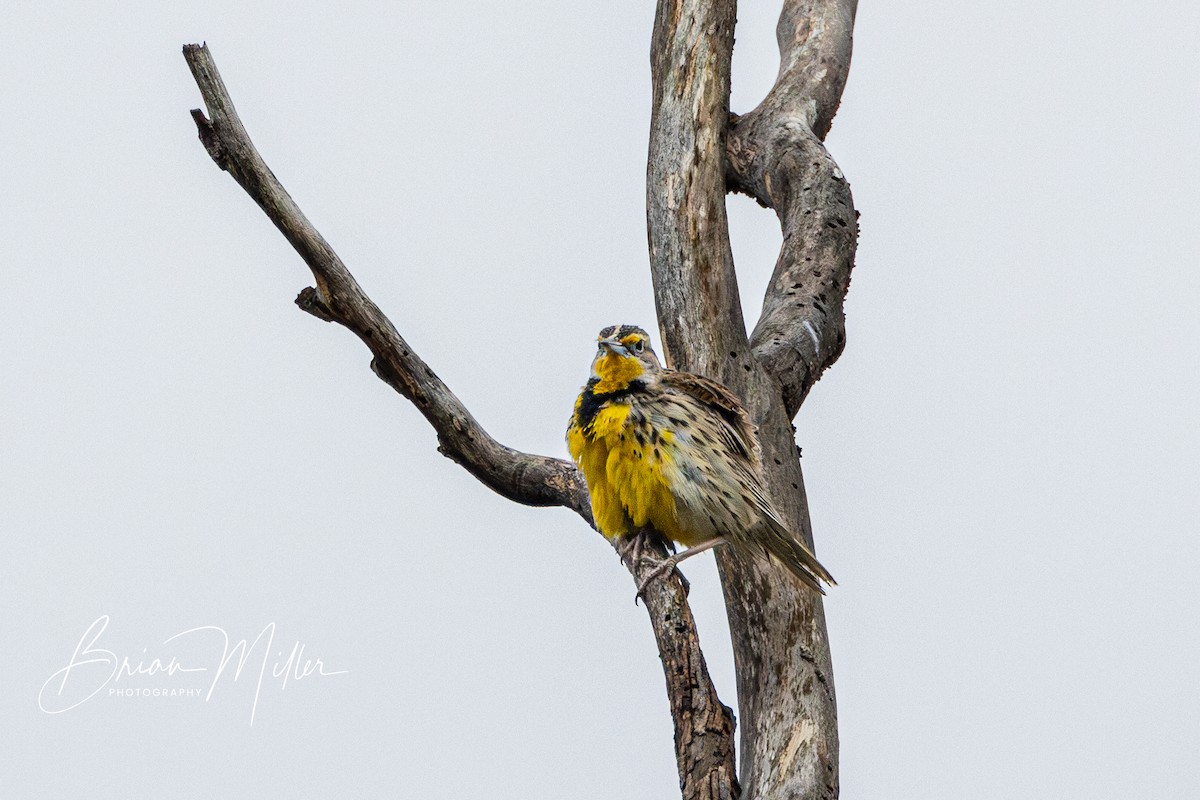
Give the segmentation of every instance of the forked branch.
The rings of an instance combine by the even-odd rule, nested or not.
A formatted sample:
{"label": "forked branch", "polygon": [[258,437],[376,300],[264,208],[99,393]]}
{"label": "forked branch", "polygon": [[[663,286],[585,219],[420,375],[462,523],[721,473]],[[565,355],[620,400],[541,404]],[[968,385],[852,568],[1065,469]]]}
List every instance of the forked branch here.
{"label": "forked branch", "polygon": [[[565,506],[592,523],[587,489],[577,467],[565,460],[520,452],[499,443],[488,434],[436,374],[410,348],[387,317],[362,290],[348,269],[280,184],[257,151],[240,120],[206,45],[186,45],[183,52],[206,104],[208,117],[199,108],[191,112],[206,150],[218,166],[231,174],[289,241],[311,269],[317,287],[302,290],[296,300],[300,308],[325,321],[335,322],[355,333],[371,351],[374,372],[419,409],[437,433],[441,452],[459,463],[483,483],[510,500],[532,506]],[[643,594],[662,660],[675,730],[677,761],[685,800],[738,797],[734,765],[732,712],[720,702],[706,667],[684,588],[676,577],[653,581]],[[639,586],[654,566],[646,560],[627,565]]]}

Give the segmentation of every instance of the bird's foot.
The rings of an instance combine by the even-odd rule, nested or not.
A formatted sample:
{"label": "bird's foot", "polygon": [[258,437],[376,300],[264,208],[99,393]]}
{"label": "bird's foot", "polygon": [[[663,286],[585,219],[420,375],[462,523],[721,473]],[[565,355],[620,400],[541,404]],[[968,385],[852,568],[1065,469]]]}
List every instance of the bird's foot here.
{"label": "bird's foot", "polygon": [[[647,563],[651,570],[640,579],[635,597],[635,604],[643,599],[645,590],[654,580],[673,570],[678,575],[686,594],[690,589],[690,585],[686,578],[676,569],[677,560],[682,560],[681,556],[674,555],[674,544],[651,530],[641,529],[629,534],[618,540],[617,547],[622,563],[626,564],[636,575],[640,571],[642,563]],[[659,546],[669,548],[673,555],[665,559],[660,559],[655,556]]]}
{"label": "bird's foot", "polygon": [[639,531],[625,536],[617,540],[617,550],[622,564],[629,566],[636,565],[640,559],[641,553],[645,546],[643,533]]}
{"label": "bird's foot", "polygon": [[651,556],[654,546],[662,541],[661,537],[644,529],[640,529],[623,537],[618,542],[618,550],[622,563],[632,568],[636,568],[643,559],[658,561]]}
{"label": "bird's foot", "polygon": [[655,580],[673,571],[679,578],[686,598],[690,593],[690,583],[677,567],[679,557],[673,555],[656,563],[650,571],[642,577],[639,583],[635,597],[635,604],[644,597],[645,590]]}
{"label": "bird's foot", "polygon": [[686,597],[690,591],[690,583],[677,568],[679,563],[691,557],[725,544],[727,540],[723,538],[717,537],[673,555],[657,563],[651,571],[640,582],[635,600],[642,597],[647,586],[655,579],[666,572],[674,570],[682,583]]}

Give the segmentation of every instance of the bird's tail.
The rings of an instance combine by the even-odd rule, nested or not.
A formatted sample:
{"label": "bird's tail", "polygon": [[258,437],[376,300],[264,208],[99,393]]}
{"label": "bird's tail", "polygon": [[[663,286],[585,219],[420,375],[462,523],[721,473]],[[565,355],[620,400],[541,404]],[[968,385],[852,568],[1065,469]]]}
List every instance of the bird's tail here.
{"label": "bird's tail", "polygon": [[825,594],[822,584],[836,585],[834,578],[820,563],[812,552],[785,526],[772,514],[768,514],[762,527],[762,545],[769,554],[773,556],[785,566],[803,583],[821,594]]}

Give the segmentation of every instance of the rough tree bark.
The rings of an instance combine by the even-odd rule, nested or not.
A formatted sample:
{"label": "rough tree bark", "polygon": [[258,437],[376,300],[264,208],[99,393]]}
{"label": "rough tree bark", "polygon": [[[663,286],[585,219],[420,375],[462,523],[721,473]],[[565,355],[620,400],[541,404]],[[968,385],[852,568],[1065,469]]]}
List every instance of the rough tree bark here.
{"label": "rough tree bark", "polygon": [[[853,260],[857,226],[848,187],[821,143],[838,103],[849,63],[855,0],[785,1],[778,32],[782,63],[777,83],[760,106],[741,118],[729,115],[729,74],[736,9],[735,0],[659,0],[652,45],[654,107],[648,166],[648,227],[655,292],[665,356],[674,366],[719,378],[745,399],[759,425],[772,493],[791,524],[811,543],[811,529],[790,419],[821,372],[836,360],[844,344],[842,305]],[[675,576],[650,584],[644,598],[666,675],[682,795],[686,800],[748,798],[824,798],[837,796],[837,735],[831,666],[821,601],[768,565],[744,560],[724,547],[717,556],[732,630],[742,716],[741,784],[735,771],[732,712],[722,704],[710,679],[683,586]],[[305,312],[353,331],[371,351],[374,372],[419,409],[438,434],[439,449],[495,491],[516,502],[537,506],[562,505],[592,523],[585,485],[573,463],[509,449],[489,436],[436,374],[416,355],[283,188],[251,143],[206,46],[186,45],[183,52],[209,111],[192,110],[202,142],[212,159],[254,199],[310,267],[316,286],[302,290],[295,301]],[[723,202],[727,191],[745,192],[779,214],[785,242],[753,337],[747,337],[740,306]],[[638,583],[650,567],[644,563],[628,565]]]}
{"label": "rough tree bark", "polygon": [[[671,365],[720,379],[745,399],[759,427],[771,492],[790,525],[812,545],[811,527],[791,419],[820,373],[837,359],[844,345],[843,305],[856,245],[857,223],[847,183],[821,144],[839,102],[849,65],[855,0],[785,1],[777,31],[781,62],[776,84],[756,110],[732,121],[727,111],[735,0],[660,0],[655,24],[653,66],[654,96],[647,192],[650,249],[659,321]],[[832,798],[838,795],[838,744],[832,667],[821,599],[761,562],[747,560],[725,547],[717,555],[733,639],[741,716],[741,780],[745,798]],[[785,237],[758,324],[749,342],[741,314],[724,207],[726,189],[746,192],[778,213]]]}

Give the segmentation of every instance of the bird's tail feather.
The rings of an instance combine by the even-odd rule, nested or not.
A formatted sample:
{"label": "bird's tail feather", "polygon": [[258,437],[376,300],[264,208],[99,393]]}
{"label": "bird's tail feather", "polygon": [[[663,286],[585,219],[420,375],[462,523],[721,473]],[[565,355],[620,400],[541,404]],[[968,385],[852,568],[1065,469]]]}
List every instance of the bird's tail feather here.
{"label": "bird's tail feather", "polygon": [[765,525],[762,543],[765,549],[785,566],[802,582],[821,594],[825,594],[822,582],[828,585],[837,585],[833,577],[816,558],[814,554],[783,525],[770,514]]}

